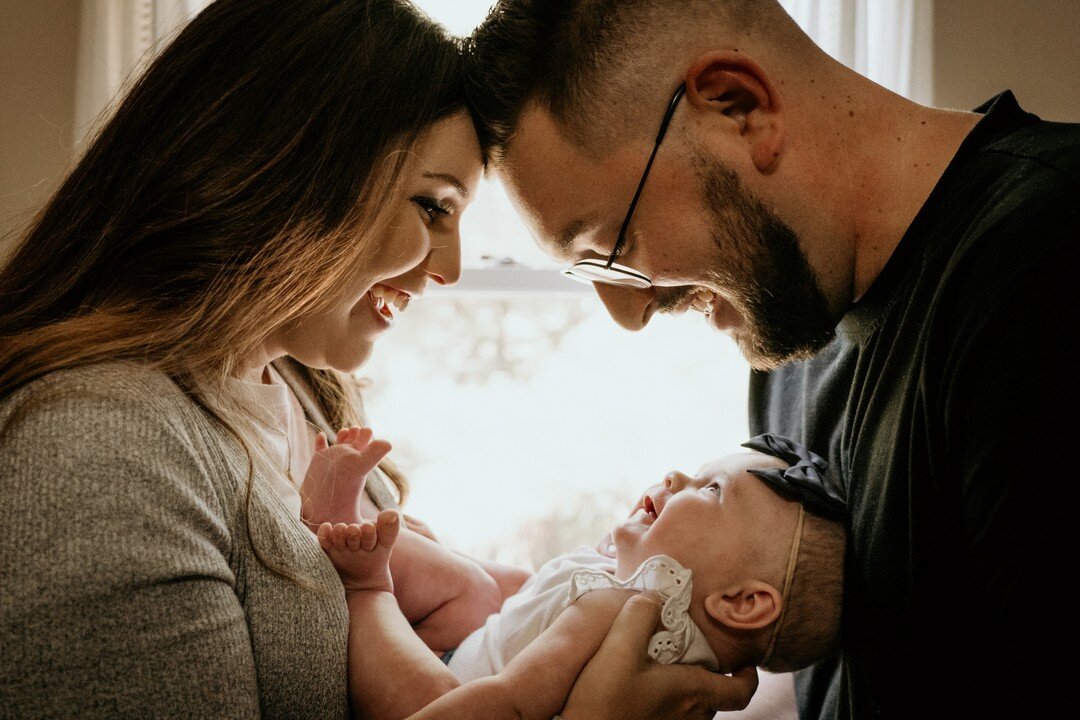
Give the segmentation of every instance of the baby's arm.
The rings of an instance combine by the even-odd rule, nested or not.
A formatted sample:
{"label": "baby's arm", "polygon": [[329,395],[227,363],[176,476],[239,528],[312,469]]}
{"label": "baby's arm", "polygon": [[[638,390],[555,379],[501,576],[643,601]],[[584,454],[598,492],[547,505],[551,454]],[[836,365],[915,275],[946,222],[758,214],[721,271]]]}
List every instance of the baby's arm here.
{"label": "baby's arm", "polygon": [[561,711],[579,674],[600,647],[624,604],[634,592],[612,589],[594,591],[584,596],[561,613],[554,623],[503,669],[498,675],[473,681],[445,694],[413,715],[408,720],[447,719],[467,716],[460,709],[468,703],[468,717],[548,720]]}
{"label": "baby's arm", "polygon": [[546,630],[511,661],[495,679],[503,686],[507,698],[520,717],[547,720],[561,711],[579,674],[598,649],[625,603],[636,592],[619,589],[606,589],[589,592],[567,607]]}
{"label": "baby's arm", "polygon": [[578,674],[599,647],[630,592],[619,589],[590,592],[566,609],[549,628],[498,675],[461,686],[450,672],[418,639],[390,593],[392,582],[386,565],[398,533],[398,515],[393,511],[383,511],[375,524],[366,521],[363,526],[325,525],[319,528],[320,541],[335,565],[341,569],[350,613],[349,660],[350,703],[356,717],[399,718],[425,718],[458,717],[465,702],[471,717],[550,719],[562,708]]}

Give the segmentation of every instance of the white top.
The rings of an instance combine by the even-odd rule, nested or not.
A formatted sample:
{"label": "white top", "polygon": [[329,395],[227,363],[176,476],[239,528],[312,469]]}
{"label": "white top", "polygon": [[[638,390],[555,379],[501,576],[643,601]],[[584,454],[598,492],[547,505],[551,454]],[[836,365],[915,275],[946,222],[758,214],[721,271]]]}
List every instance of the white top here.
{"label": "white top", "polygon": [[267,366],[271,383],[257,383],[233,378],[233,386],[238,392],[239,396],[253,415],[263,433],[264,446],[276,466],[291,473],[291,482],[287,479],[286,473],[274,474],[268,482],[295,516],[299,518],[302,504],[299,490],[314,452],[315,430],[309,427],[302,407],[283,379],[272,366]]}
{"label": "white top", "polygon": [[451,671],[463,682],[495,674],[552,624],[564,608],[583,594],[596,589],[621,588],[639,591],[653,590],[659,593],[664,602],[661,613],[661,621],[666,630],[653,634],[648,651],[651,657],[664,664],[675,662],[698,664],[715,671],[719,669],[716,657],[688,612],[692,590],[691,572],[669,556],[658,556],[648,559],[625,582],[614,578],[615,562],[592,548],[583,546],[545,563],[519,591],[504,602],[500,612],[489,617],[483,626],[468,636],[455,651],[448,664]]}

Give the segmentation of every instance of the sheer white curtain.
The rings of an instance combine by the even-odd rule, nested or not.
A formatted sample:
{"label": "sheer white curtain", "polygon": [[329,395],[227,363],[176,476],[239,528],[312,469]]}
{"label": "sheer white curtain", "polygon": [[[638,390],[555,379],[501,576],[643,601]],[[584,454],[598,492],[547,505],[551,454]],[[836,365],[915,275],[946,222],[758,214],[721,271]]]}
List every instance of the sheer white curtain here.
{"label": "sheer white curtain", "polygon": [[80,29],[76,82],[74,141],[77,147],[98,128],[100,122],[130,80],[135,77],[157,48],[211,0],[81,0]]}
{"label": "sheer white curtain", "polygon": [[779,0],[785,9],[822,48],[836,59],[887,88],[917,102],[929,104],[932,98],[932,0]]}
{"label": "sheer white curtain", "polygon": [[[821,47],[840,61],[882,85],[917,102],[931,102],[932,0],[780,0],[781,4]],[[81,0],[80,42],[77,75],[74,140],[77,145],[96,128],[127,82],[136,75],[150,57],[180,26],[208,4],[211,0]],[[482,18],[491,0],[420,0],[419,4],[458,33],[466,34]]]}

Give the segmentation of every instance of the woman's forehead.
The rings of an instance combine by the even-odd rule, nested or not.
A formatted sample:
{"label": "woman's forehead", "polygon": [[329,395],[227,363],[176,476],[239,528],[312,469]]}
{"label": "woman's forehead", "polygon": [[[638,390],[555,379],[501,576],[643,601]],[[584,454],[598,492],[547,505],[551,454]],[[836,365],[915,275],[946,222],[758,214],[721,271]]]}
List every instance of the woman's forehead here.
{"label": "woman's forehead", "polygon": [[417,140],[414,149],[420,171],[427,172],[440,167],[442,172],[447,168],[457,169],[459,175],[479,176],[482,165],[482,155],[474,127],[467,113],[463,110],[436,121],[426,129]]}

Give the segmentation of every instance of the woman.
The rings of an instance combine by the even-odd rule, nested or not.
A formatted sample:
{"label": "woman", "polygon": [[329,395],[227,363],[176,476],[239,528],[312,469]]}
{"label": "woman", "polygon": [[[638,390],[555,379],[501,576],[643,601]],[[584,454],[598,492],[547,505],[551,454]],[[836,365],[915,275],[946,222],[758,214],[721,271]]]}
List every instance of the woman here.
{"label": "woman", "polygon": [[[6,520],[0,533],[0,706],[19,715],[329,717],[346,715],[346,609],[340,580],[300,519],[291,492],[310,452],[303,423],[270,428],[256,408],[260,385],[283,387],[283,372],[295,385],[272,420],[295,420],[303,400],[336,428],[359,422],[359,410],[344,373],[362,364],[397,312],[429,282],[453,283],[459,274],[458,222],[481,171],[480,150],[462,98],[458,47],[437,26],[396,0],[218,0],[191,22],[145,73],[0,270],[0,504]],[[668,675],[649,683],[633,673],[647,671],[609,651],[587,668],[566,716],[584,711],[625,678],[658,697],[686,693],[702,676]],[[456,690],[441,716],[469,717],[470,686]],[[624,633],[646,625],[655,611],[630,604]],[[397,629],[372,628],[381,643]],[[277,370],[270,363],[287,355],[295,360]]]}

